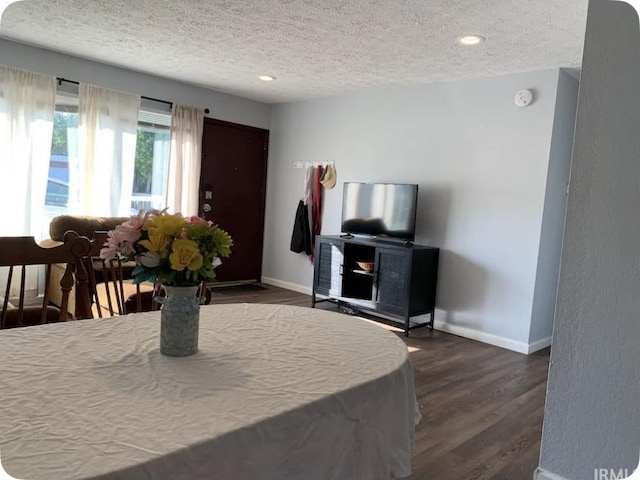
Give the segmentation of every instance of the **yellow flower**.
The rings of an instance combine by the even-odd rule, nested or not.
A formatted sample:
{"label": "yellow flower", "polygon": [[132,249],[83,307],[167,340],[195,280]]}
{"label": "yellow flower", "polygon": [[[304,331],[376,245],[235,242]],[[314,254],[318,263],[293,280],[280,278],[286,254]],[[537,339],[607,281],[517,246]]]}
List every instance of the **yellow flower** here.
{"label": "yellow flower", "polygon": [[138,243],[151,252],[156,252],[160,253],[166,248],[169,238],[159,230],[155,228],[151,228],[148,232],[148,240],[143,240]]}
{"label": "yellow flower", "polygon": [[152,218],[148,224],[149,230],[156,229],[166,236],[174,237],[178,236],[187,225],[186,221],[182,216],[176,215],[160,215]]}
{"label": "yellow flower", "polygon": [[192,271],[195,271],[201,268],[203,264],[203,258],[195,241],[186,239],[175,239],[172,245],[172,252],[169,257],[172,270],[181,271],[186,268]]}

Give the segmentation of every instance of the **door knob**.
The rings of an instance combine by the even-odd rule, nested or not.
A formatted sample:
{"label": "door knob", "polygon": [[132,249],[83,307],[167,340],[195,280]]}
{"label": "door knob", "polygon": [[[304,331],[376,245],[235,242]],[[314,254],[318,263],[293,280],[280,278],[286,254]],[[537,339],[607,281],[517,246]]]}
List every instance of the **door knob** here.
{"label": "door knob", "polygon": [[206,202],[203,206],[203,211],[206,213],[210,212],[212,209],[211,205],[207,203]]}

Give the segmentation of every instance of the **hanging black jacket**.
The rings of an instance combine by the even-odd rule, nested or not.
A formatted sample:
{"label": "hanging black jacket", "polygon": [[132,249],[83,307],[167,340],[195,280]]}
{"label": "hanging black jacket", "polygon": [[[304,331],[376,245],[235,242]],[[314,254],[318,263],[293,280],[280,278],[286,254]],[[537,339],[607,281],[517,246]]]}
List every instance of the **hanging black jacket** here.
{"label": "hanging black jacket", "polygon": [[311,255],[312,251],[311,242],[311,234],[308,213],[308,208],[301,199],[300,199],[296,212],[293,230],[291,240],[290,250],[297,253],[301,253],[303,252],[307,255]]}

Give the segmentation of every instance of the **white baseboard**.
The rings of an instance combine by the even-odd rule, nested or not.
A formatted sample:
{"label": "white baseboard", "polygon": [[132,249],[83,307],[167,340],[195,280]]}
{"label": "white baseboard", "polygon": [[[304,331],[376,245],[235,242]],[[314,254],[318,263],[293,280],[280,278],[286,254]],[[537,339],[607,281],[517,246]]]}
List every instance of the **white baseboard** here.
{"label": "white baseboard", "polygon": [[[546,347],[551,344],[551,337],[529,344],[523,342],[519,342],[503,337],[479,331],[471,328],[453,325],[447,323],[436,318],[434,322],[434,328],[437,330],[478,341],[524,354],[529,354]],[[300,293],[308,295],[312,295],[312,288],[284,281],[269,277],[261,277],[262,283],[268,284]]]}
{"label": "white baseboard", "polygon": [[533,480],[567,480],[567,479],[558,475],[552,473],[540,468],[537,468],[533,476]]}
{"label": "white baseboard", "polygon": [[312,295],[312,288],[300,285],[279,280],[274,278],[268,277],[261,277],[261,282],[267,284],[286,289],[300,293],[308,295]]}
{"label": "white baseboard", "polygon": [[462,326],[448,324],[448,323],[436,318],[434,322],[434,328],[437,330],[488,344],[520,353],[527,354],[529,353],[529,345],[523,342],[520,342],[503,337]]}
{"label": "white baseboard", "polygon": [[529,344],[528,351],[529,354],[543,349],[549,347],[552,343],[552,337],[548,337],[544,338],[535,342]]}

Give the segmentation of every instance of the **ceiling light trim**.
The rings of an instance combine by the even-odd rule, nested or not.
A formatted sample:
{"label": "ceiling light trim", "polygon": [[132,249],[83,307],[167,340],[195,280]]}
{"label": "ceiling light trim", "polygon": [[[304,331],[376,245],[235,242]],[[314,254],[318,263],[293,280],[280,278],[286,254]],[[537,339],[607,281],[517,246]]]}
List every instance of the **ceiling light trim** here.
{"label": "ceiling light trim", "polygon": [[463,46],[475,46],[480,44],[485,41],[485,37],[475,34],[469,34],[458,37],[457,43]]}

